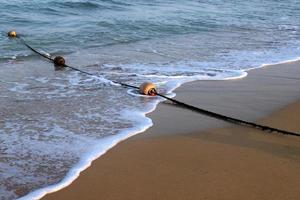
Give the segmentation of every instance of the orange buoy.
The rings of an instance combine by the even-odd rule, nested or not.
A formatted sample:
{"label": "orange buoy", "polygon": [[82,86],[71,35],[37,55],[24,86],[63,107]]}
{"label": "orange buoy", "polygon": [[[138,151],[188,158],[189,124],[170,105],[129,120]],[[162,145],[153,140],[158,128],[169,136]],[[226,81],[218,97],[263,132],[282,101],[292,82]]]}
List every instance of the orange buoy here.
{"label": "orange buoy", "polygon": [[53,60],[56,71],[57,70],[63,69],[65,66],[64,67],[65,63],[65,59],[61,56],[56,56]]}
{"label": "orange buoy", "polygon": [[149,82],[144,82],[146,83],[141,84],[139,88],[139,92],[142,94],[146,95],[155,96],[157,94],[156,87],[153,83]]}
{"label": "orange buoy", "polygon": [[13,38],[17,37],[17,35],[16,31],[10,31],[7,33],[8,37]]}

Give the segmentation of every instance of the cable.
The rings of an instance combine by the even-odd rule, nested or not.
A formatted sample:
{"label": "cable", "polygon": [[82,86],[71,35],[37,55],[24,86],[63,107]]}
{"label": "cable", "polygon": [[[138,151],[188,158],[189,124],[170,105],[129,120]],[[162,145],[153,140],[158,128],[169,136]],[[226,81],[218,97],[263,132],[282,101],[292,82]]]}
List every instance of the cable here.
{"label": "cable", "polygon": [[32,51],[45,58],[51,61],[55,61],[53,59],[46,55],[41,53],[33,48],[25,42],[26,41],[19,36],[16,36],[21,42],[22,43],[28,48]]}
{"label": "cable", "polygon": [[[286,135],[288,135],[300,137],[300,133],[297,133],[283,130],[267,126],[261,125],[255,123],[242,120],[235,118],[234,118],[220,114],[200,108],[193,106],[177,100],[168,97],[162,94],[158,93],[155,89],[156,88],[151,88],[151,89],[147,95],[156,95],[161,97],[189,110],[215,118],[221,120],[234,124],[242,126],[250,127],[261,130],[267,132],[277,132]],[[45,54],[41,53],[33,48],[24,40],[19,36],[15,36],[19,39],[20,39],[23,44],[31,50],[41,56],[55,63],[55,59],[53,59]],[[61,64],[61,66],[69,68],[75,71],[77,71],[90,76],[96,76],[97,78],[97,75],[90,73],[74,67],[65,64],[63,59],[63,64]],[[114,83],[127,87],[136,89],[140,90],[140,87],[135,86],[120,82],[116,81],[111,81]]]}
{"label": "cable", "polygon": [[[28,44],[27,44],[25,40],[19,36],[15,36],[19,39],[20,39],[21,43],[25,45],[28,48],[35,53],[36,53],[41,56],[53,62],[56,60],[50,57],[38,51],[32,47]],[[91,76],[96,76],[97,78],[97,75],[90,73],[74,67],[70,66],[66,64],[62,64],[63,67],[66,67],[84,74]],[[134,86],[124,83],[116,81],[112,81],[112,82],[123,86],[126,87],[137,89],[139,89],[139,87]]]}
{"label": "cable", "polygon": [[281,133],[287,135],[297,136],[300,137],[300,133],[296,133],[283,130],[267,126],[261,125],[251,122],[249,122],[235,118],[230,117],[220,114],[206,110],[190,105],[168,97],[164,95],[157,93],[157,97],[158,96],[162,97],[176,104],[192,111],[196,112],[215,118],[234,124],[255,128],[264,131],[276,132]]}

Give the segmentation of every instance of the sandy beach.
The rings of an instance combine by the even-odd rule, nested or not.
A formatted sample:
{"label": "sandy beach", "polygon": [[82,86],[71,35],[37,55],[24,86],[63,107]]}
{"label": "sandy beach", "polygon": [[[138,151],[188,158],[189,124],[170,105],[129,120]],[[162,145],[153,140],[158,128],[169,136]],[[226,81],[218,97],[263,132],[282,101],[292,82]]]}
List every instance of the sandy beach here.
{"label": "sandy beach", "polygon": [[[168,102],[160,103],[156,110],[149,115],[154,124],[149,130],[120,143],[94,162],[91,167],[81,173],[80,177],[69,186],[55,193],[46,195],[43,199],[103,199],[107,200],[126,199],[181,199],[287,199],[300,199],[300,138],[272,133],[265,133],[257,130],[235,126],[180,108]],[[300,62],[291,62],[249,71],[248,76],[243,79],[220,81],[199,81],[186,84],[176,90],[176,99],[213,111],[235,117],[291,131],[300,132],[299,116],[300,112]]]}

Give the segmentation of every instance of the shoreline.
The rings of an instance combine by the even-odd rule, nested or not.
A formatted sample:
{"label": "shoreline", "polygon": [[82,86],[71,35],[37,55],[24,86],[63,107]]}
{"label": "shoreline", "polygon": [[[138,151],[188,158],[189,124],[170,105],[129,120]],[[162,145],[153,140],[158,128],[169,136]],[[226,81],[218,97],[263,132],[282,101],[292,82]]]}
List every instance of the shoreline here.
{"label": "shoreline", "polygon": [[[96,160],[100,159],[106,152],[111,150],[111,148],[115,146],[117,144],[125,142],[127,142],[123,140],[127,140],[130,136],[130,141],[131,139],[135,140],[135,138],[139,138],[140,136],[143,138],[148,138],[149,136],[152,137],[151,133],[145,136],[145,132],[141,130],[141,135],[139,130],[138,132],[140,133],[136,133],[128,135],[123,139],[122,140],[115,143],[109,148],[108,149],[101,152]],[[262,68],[266,68],[273,67],[279,65],[285,65],[291,63],[300,63],[299,58],[298,58],[294,60],[290,60],[274,64],[265,64],[258,68],[255,68],[251,69],[245,71],[248,73],[252,73],[253,69],[256,69],[253,71],[264,69]],[[207,123],[210,125],[206,126],[205,126],[198,130],[203,130],[210,129],[213,127],[221,127],[223,126],[227,128],[228,124],[222,122],[221,124],[220,122],[220,126],[216,126],[216,123]],[[194,82],[183,83],[185,84],[179,86],[175,89],[178,94],[177,90],[179,90],[179,94],[181,91],[183,86],[184,88],[186,84],[198,84],[198,82],[203,82],[201,81],[192,81]],[[33,196],[44,196],[40,194],[38,195],[32,195],[39,190],[44,190],[47,188],[42,188],[35,191],[34,191],[23,197],[21,197],[21,199],[29,197],[30,194],[31,198]],[[63,186],[64,185],[60,190],[59,188],[58,192],[66,187],[68,187],[69,183],[66,184],[66,180],[59,183],[64,182]],[[231,79],[234,81],[245,80],[240,78],[238,79]],[[148,117],[153,115],[153,113],[149,114],[147,114]],[[73,180],[69,181],[71,184],[75,180]],[[213,82],[211,81],[207,81],[207,80],[204,82]],[[77,177],[79,174],[75,177],[76,182]],[[80,172],[83,172],[87,169],[84,169],[84,170]],[[155,109],[155,111],[154,113],[158,111]],[[149,118],[153,119],[153,116]],[[212,81],[215,82],[220,82],[218,81]],[[145,131],[148,132],[149,129]],[[166,106],[170,106],[168,105],[163,105]],[[88,165],[87,168],[91,165]],[[51,191],[50,194],[54,191]],[[167,103],[163,103],[161,104],[165,104]],[[158,104],[156,107],[159,106]],[[157,135],[156,133],[155,138]],[[66,178],[69,176],[67,175],[68,176],[64,178]],[[247,77],[245,79],[247,79],[248,75]],[[155,127],[155,122],[154,125]],[[136,136],[134,137],[131,136]],[[48,186],[51,187],[53,186]]]}
{"label": "shoreline", "polygon": [[[95,162],[100,162],[97,160],[101,160],[102,157],[106,157],[107,158],[111,153],[120,154],[123,152],[117,149],[122,148],[118,146],[120,145],[125,146],[129,143],[134,142],[141,143],[141,141],[153,140],[157,140],[157,138],[164,139],[165,137],[168,138],[176,137],[185,135],[194,135],[199,132],[199,127],[196,128],[196,131],[187,130],[183,135],[182,134],[178,134],[178,132],[182,132],[182,130],[178,130],[177,134],[175,130],[175,137],[174,135],[174,131],[168,131],[173,133],[171,137],[168,137],[171,135],[166,134],[162,134],[159,132],[166,129],[161,127],[160,130],[157,131],[157,128],[151,128],[146,131],[146,133],[136,135],[136,136],[129,139],[130,140],[123,141],[116,147],[114,148],[109,150],[108,153],[102,156],[96,160]],[[70,189],[72,192],[72,183],[71,186],[70,186],[55,193],[47,195],[44,199],[56,199],[62,195],[59,194],[66,193],[70,195]],[[265,115],[265,113],[269,113],[266,115],[268,115],[273,112],[274,107],[278,106],[278,103],[276,104],[271,106],[271,108],[265,110],[257,116],[255,115],[250,117],[248,120],[250,120],[254,118],[263,118]],[[188,83],[176,89],[178,91],[175,93],[181,94],[182,92],[181,90],[187,89],[190,85],[199,84],[198,81],[196,82]],[[278,64],[274,66],[263,67],[268,69],[263,69],[268,71],[270,67],[274,72],[274,68],[279,65],[297,65],[300,63],[299,61],[297,62],[292,62],[282,64]],[[151,118],[151,119],[155,120],[156,116],[161,114],[161,113],[159,108],[161,104],[160,104],[156,110],[155,112],[150,114]],[[283,103],[284,104],[289,104],[295,100],[288,99],[290,100],[284,99],[285,103]],[[251,70],[249,76],[255,76],[251,73],[253,72],[258,72],[255,70]],[[225,125],[225,128],[221,128],[224,130],[228,129],[226,124],[222,124],[221,127]],[[89,169],[88,169],[81,174],[89,174]],[[168,103],[163,103],[164,108],[165,107],[169,107]],[[75,180],[74,184],[78,182],[79,182],[81,178],[80,176],[78,180],[79,181]],[[206,132],[207,128],[203,128],[201,131]],[[298,96],[293,98],[299,99],[299,95],[299,93],[295,96]],[[246,79],[236,80],[238,81],[242,81],[247,79],[248,77],[244,78]],[[207,131],[212,130],[220,130],[217,128],[215,129],[210,129]],[[209,126],[213,127],[214,126],[210,126],[214,123],[209,123]],[[256,70],[260,70],[264,68],[260,68]],[[175,110],[179,108],[176,108],[172,106]],[[261,133],[260,134],[259,132],[258,137],[260,137]],[[96,164],[92,164],[92,168]],[[157,123],[154,122],[154,127]],[[160,112],[160,114],[157,114],[157,112]],[[267,120],[263,122],[268,122],[268,120]],[[68,192],[63,192],[67,190]],[[280,101],[281,105],[282,101]],[[214,120],[210,120],[208,121],[212,121]],[[158,120],[161,120],[161,116],[160,119]],[[261,73],[260,71],[259,74]],[[273,78],[275,77],[274,75]]]}

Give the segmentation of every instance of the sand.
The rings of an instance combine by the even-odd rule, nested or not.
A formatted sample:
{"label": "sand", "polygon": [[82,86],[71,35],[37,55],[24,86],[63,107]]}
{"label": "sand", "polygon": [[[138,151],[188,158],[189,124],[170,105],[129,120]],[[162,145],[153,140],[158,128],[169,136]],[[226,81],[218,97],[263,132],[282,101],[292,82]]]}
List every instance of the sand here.
{"label": "sand", "polygon": [[[241,199],[300,199],[300,138],[272,133],[265,133],[254,129],[235,126],[179,108],[166,102],[160,104],[156,110],[149,115],[155,125],[145,132],[122,142],[98,159],[69,186],[55,193],[47,195],[42,199],[106,199],[150,199]],[[176,90],[176,98],[190,104],[231,116],[253,121],[283,129],[300,132],[299,116],[300,112],[300,62],[285,63],[250,71],[248,76],[244,79],[225,81],[199,81],[186,84]]]}

